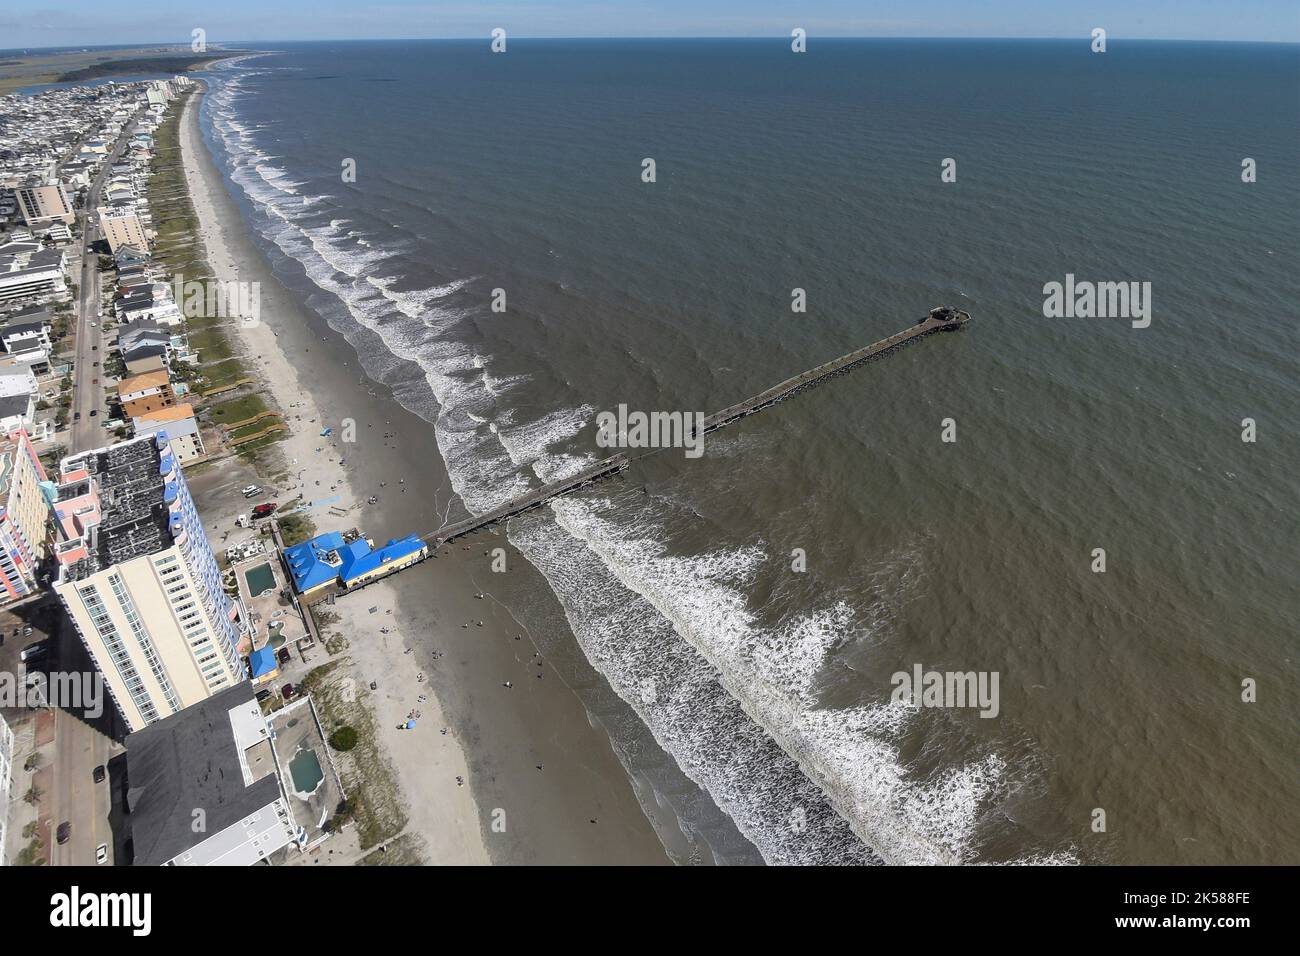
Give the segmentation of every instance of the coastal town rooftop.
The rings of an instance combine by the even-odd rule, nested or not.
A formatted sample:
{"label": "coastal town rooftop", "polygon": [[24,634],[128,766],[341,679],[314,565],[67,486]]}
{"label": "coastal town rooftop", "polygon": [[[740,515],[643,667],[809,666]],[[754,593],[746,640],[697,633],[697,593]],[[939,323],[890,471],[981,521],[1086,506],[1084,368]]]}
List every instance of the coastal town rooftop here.
{"label": "coastal town rooftop", "polygon": [[159,551],[171,545],[170,514],[163,477],[165,436],[160,433],[126,441],[64,459],[54,512],[69,534],[84,522],[76,520],[79,515],[87,515],[80,535],[60,544],[61,579],[79,581],[115,564]]}
{"label": "coastal town rooftop", "polygon": [[[125,738],[129,785],[127,802],[135,865],[165,865],[204,843],[200,862],[229,863],[257,861],[292,841],[291,825],[272,808],[284,796],[268,727],[255,700],[253,684],[243,681]],[[204,807],[206,830],[197,836],[192,827],[192,808]],[[258,827],[238,826],[242,821],[268,810]]]}
{"label": "coastal town rooftop", "polygon": [[417,533],[389,541],[382,548],[374,549],[370,541],[353,531],[349,536],[333,531],[321,534],[305,542],[284,549],[283,556],[298,594],[307,594],[335,583],[347,587],[371,577],[386,566],[412,558],[428,547]]}

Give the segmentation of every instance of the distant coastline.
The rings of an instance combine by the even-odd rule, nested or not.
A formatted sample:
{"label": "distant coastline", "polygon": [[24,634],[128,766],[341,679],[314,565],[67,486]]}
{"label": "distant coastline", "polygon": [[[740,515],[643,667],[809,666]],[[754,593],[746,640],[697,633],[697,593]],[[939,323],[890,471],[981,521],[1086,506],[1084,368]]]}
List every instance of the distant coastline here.
{"label": "distant coastline", "polygon": [[158,73],[163,74],[175,74],[204,68],[228,55],[234,55],[243,51],[233,51],[229,53],[223,51],[220,56],[207,55],[152,57],[107,60],[61,74],[56,82],[75,82],[111,76]]}
{"label": "distant coastline", "polygon": [[56,84],[88,83],[96,79],[121,78],[125,81],[152,76],[166,76],[208,68],[218,61],[254,51],[239,49],[215,48],[196,54],[187,46],[144,46],[111,50],[106,49],[20,54],[8,50],[0,62],[0,95],[18,92],[28,92]]}

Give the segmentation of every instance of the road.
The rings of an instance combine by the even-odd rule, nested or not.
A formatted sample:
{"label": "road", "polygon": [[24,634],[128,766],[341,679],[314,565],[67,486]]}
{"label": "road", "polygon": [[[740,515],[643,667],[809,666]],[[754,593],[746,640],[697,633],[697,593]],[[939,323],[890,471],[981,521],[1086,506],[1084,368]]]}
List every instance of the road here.
{"label": "road", "polygon": [[55,715],[53,814],[52,821],[55,828],[63,821],[71,822],[71,836],[65,845],[53,844],[52,865],[95,865],[95,850],[101,843],[109,846],[109,863],[113,858],[113,838],[109,826],[110,798],[108,781],[95,783],[93,777],[94,767],[107,764],[111,751],[111,740],[67,710],[57,709]]}
{"label": "road", "polygon": [[134,132],[135,124],[134,119],[127,124],[88,190],[83,212],[84,224],[81,248],[81,266],[79,282],[73,396],[71,415],[69,454],[105,445],[106,437],[102,425],[107,408],[102,377],[104,356],[102,320],[99,315],[101,296],[101,280],[97,257],[93,247],[100,234],[96,212],[104,183],[111,174],[111,166],[121,155],[129,138]]}

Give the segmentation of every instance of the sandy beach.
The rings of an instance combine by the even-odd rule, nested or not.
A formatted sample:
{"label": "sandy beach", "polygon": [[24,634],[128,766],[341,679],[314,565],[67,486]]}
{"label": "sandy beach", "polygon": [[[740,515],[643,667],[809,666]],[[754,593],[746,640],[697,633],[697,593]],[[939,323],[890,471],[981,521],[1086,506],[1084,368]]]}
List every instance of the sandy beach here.
{"label": "sandy beach", "polygon": [[[601,681],[576,649],[556,654],[554,644],[522,627],[509,607],[537,583],[520,580],[530,570],[501,534],[482,534],[443,549],[436,558],[339,600],[331,610],[338,620],[322,630],[344,634],[348,649],[340,656],[359,686],[369,688],[378,736],[400,786],[408,824],[426,862],[437,864],[548,863],[662,864],[670,861],[663,844],[683,837],[673,821],[656,820],[666,841],[656,835],[654,795],[637,792],[604,731],[571,687]],[[249,238],[241,214],[201,138],[198,94],[186,103],[180,134],[186,176],[211,267],[218,279],[261,283],[261,322],[231,324],[231,332],[266,384],[265,398],[282,412],[293,433],[276,447],[291,478],[275,491],[282,504],[301,492],[318,530],[359,528],[375,541],[438,528],[448,510],[461,516],[428,426],[362,375],[350,345],[285,290]],[[214,548],[223,549],[234,518],[246,505],[237,489],[248,482],[268,483],[233,457],[195,476],[194,484]],[[488,550],[507,549],[509,573],[491,574]],[[338,439],[344,418],[356,422],[356,443],[344,444]],[[421,714],[415,731],[397,729],[413,709]],[[332,858],[353,862],[342,838]],[[684,842],[675,853],[691,855]]]}

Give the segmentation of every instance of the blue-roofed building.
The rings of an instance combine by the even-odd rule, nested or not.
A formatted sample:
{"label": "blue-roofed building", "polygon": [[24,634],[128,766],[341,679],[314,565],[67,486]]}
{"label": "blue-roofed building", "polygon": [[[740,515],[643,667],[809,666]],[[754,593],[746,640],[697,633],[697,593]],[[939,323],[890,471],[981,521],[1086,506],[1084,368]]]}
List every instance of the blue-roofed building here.
{"label": "blue-roofed building", "polygon": [[400,539],[392,539],[380,549],[372,549],[368,541],[360,540],[351,542],[342,553],[343,561],[339,576],[344,588],[353,589],[393,572],[415,564],[427,557],[428,551],[427,545],[419,535],[412,534]]}
{"label": "blue-roofed building", "polygon": [[337,582],[342,561],[338,552],[347,544],[341,533],[330,531],[322,534],[300,544],[285,548],[282,553],[293,582],[294,589],[299,595],[309,596]]}
{"label": "blue-roofed building", "polygon": [[272,680],[278,675],[279,671],[275,650],[269,646],[251,652],[248,659],[250,674],[253,684],[259,684]]}
{"label": "blue-roofed building", "polygon": [[400,539],[392,539],[381,548],[375,549],[369,540],[362,537],[346,538],[338,532],[326,532],[301,544],[284,549],[283,554],[297,594],[308,597],[333,585],[345,589],[354,589],[419,562],[428,556],[428,546],[418,535],[412,534]]}

